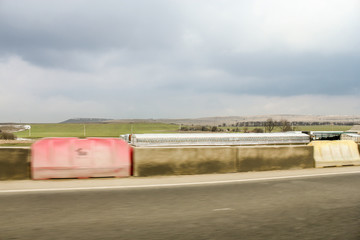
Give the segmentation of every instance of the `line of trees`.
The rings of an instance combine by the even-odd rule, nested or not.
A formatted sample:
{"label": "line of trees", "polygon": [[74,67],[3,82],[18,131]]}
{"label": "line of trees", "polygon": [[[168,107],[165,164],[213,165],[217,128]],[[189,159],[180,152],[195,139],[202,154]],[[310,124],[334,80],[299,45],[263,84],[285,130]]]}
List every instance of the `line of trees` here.
{"label": "line of trees", "polygon": [[[294,121],[290,123],[292,124],[290,125],[297,126],[310,126],[329,125],[334,125],[347,126],[351,126],[359,124],[359,122],[314,122],[298,121]],[[226,126],[233,127],[263,127],[264,125],[269,119],[268,118],[265,122],[263,121],[252,121],[238,122],[231,124],[221,123],[223,124],[217,126],[221,127],[228,127]],[[282,120],[278,121],[274,121],[276,124],[276,126],[280,126],[282,121],[288,121],[286,120]]]}
{"label": "line of trees", "polygon": [[265,129],[261,128],[254,128],[251,130],[250,131],[248,127],[244,127],[242,130],[238,127],[234,128],[227,127],[229,128],[223,128],[215,126],[206,126],[199,125],[195,126],[182,126],[180,129],[180,131],[193,131],[198,132],[202,131],[207,132],[242,132],[247,133],[251,132],[258,133],[263,133]]}
{"label": "line of trees", "polygon": [[[245,133],[251,132],[260,133],[267,132],[271,132],[276,128],[283,132],[289,131],[293,131],[296,129],[295,128],[292,123],[286,120],[276,121],[274,121],[271,117],[264,122],[259,122],[262,124],[255,125],[255,124],[251,126],[256,127],[249,130],[249,125],[240,126],[232,125],[228,127],[227,127],[225,123],[221,125],[215,126],[205,126],[201,125],[191,126],[181,126],[180,131],[193,131],[197,132],[201,131],[206,132],[241,132],[241,131]],[[239,128],[242,127],[242,130]]]}
{"label": "line of trees", "polygon": [[271,118],[270,118],[264,123],[265,131],[270,133],[271,132],[273,131],[275,127],[281,128],[280,129],[281,132],[294,131],[295,129],[296,128],[292,126],[293,124],[286,120],[275,121]]}

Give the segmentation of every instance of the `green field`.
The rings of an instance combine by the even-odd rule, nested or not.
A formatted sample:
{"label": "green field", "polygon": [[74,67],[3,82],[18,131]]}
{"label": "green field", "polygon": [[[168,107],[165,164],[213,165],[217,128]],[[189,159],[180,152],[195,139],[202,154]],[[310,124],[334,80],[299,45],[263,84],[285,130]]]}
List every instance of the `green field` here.
{"label": "green field", "polygon": [[351,126],[333,125],[321,125],[317,126],[295,126],[297,131],[347,131],[351,129],[353,127]]}
{"label": "green field", "polygon": [[118,137],[123,134],[136,133],[168,133],[177,132],[179,126],[174,124],[152,123],[110,123],[108,124],[31,124],[31,132],[27,130],[15,133],[17,137],[26,138],[32,138],[55,137]]}

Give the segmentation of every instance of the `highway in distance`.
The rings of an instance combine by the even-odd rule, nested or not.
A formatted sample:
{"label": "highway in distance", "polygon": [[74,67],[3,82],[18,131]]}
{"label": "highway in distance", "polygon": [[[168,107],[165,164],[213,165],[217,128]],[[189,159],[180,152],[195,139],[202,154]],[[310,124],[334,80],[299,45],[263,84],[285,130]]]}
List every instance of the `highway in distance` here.
{"label": "highway in distance", "polygon": [[[331,169],[332,174],[323,174],[324,170],[299,170],[289,171],[279,177],[281,171],[256,173],[252,180],[236,180],[248,175],[240,173],[230,175],[233,181],[211,181],[217,174],[207,176],[209,180],[194,184],[150,185],[125,188],[110,187],[106,188],[79,188],[71,190],[61,189],[52,191],[48,188],[44,190],[38,189],[26,191],[0,191],[0,240],[17,239],[51,240],[64,239],[90,240],[109,239],[197,239],[244,239],[248,240],[269,239],[283,240],[294,239],[320,239],[329,240],[333,239],[360,240],[360,167],[355,167]],[[175,178],[159,177],[138,180],[143,182],[156,180],[165,184]],[[65,185],[73,181],[77,183],[92,183],[86,180],[54,180],[55,184],[60,183]],[[97,180],[97,182],[116,182],[139,181],[135,179]],[[302,176],[292,177],[301,171]],[[185,180],[191,176],[178,178]],[[11,183],[0,183],[0,186],[5,185]]]}

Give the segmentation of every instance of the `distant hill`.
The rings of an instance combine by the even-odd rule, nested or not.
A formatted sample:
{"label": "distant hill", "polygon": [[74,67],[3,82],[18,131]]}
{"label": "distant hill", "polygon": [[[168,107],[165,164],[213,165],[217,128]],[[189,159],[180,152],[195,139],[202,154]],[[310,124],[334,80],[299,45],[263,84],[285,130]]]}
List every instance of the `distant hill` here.
{"label": "distant hill", "polygon": [[76,118],[72,119],[69,119],[65,121],[59,123],[103,123],[107,121],[111,121],[113,119],[97,118]]}
{"label": "distant hill", "polygon": [[162,123],[175,124],[194,125],[219,125],[224,123],[228,125],[229,124],[234,124],[238,122],[263,122],[270,118],[271,118],[275,121],[286,120],[292,122],[297,122],[310,123],[314,122],[336,124],[340,124],[338,123],[353,125],[353,123],[360,124],[360,115],[300,115],[280,114],[278,115],[265,115],[243,116],[229,116],[225,117],[221,116],[217,117],[193,118],[175,119],[123,119],[111,120],[105,121],[111,123]]}
{"label": "distant hill", "polygon": [[349,125],[360,124],[360,115],[300,115],[282,114],[277,115],[265,115],[243,116],[229,116],[207,117],[201,118],[165,119],[117,119],[95,118],[75,118],[66,120],[60,123],[163,123],[172,124],[195,125],[220,125],[225,123],[227,125],[231,124],[235,124],[239,122],[263,122],[270,118],[271,118],[275,121],[286,120],[290,122],[307,123],[315,123],[313,122],[328,124],[344,124]]}

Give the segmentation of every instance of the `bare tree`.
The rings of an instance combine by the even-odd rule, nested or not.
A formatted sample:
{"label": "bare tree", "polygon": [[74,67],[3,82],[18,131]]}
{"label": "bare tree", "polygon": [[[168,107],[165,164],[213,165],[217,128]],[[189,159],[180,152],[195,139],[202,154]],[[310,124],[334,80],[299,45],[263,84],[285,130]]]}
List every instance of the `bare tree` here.
{"label": "bare tree", "polygon": [[272,132],[275,127],[275,123],[272,118],[270,118],[266,120],[265,125],[265,131],[270,133],[271,132]]}
{"label": "bare tree", "polygon": [[290,122],[286,120],[281,120],[280,122],[280,126],[279,126],[282,132],[291,131],[294,129],[292,128]]}

